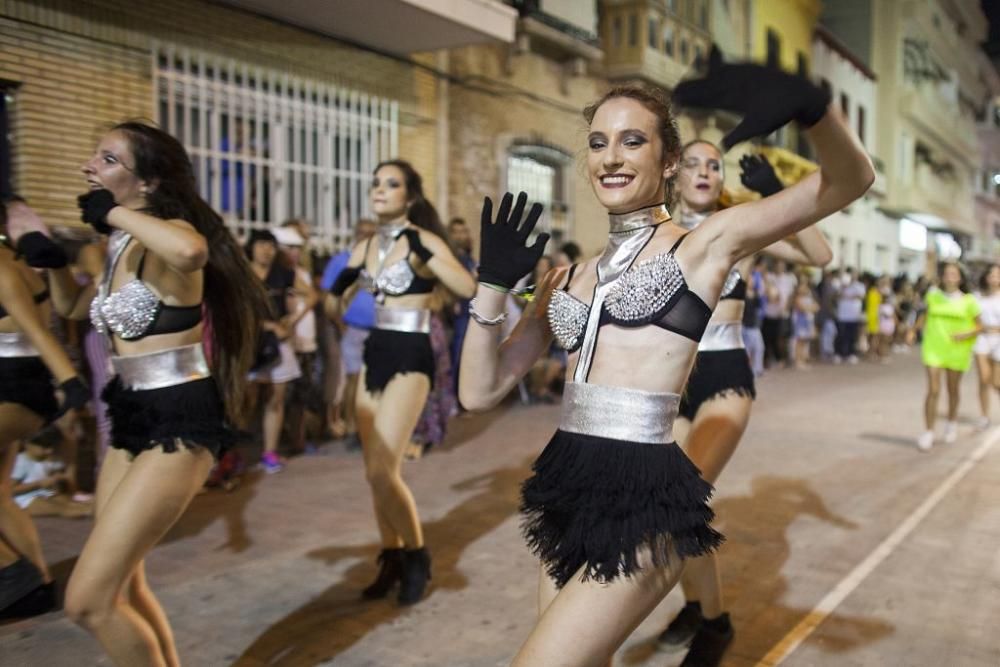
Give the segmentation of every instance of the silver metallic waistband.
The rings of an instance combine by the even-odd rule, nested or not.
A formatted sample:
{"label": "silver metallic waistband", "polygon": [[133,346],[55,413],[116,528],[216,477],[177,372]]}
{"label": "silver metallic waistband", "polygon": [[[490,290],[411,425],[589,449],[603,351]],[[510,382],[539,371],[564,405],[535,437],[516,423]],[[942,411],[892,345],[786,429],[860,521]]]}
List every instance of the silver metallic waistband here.
{"label": "silver metallic waistband", "polygon": [[145,354],[125,356],[113,356],[111,359],[113,371],[118,375],[125,386],[135,390],[148,390],[164,388],[211,377],[210,369],[201,344],[194,344]]}
{"label": "silver metallic waistband", "polygon": [[741,349],[745,347],[742,335],[742,322],[722,322],[708,325],[698,345],[698,352],[711,351],[718,351],[736,349]]}
{"label": "silver metallic waistband", "polygon": [[0,333],[0,357],[6,358],[23,357],[39,357],[39,352],[30,341],[25,333],[21,332],[12,332],[8,333]]}
{"label": "silver metallic waistband", "polygon": [[583,383],[569,382],[564,387],[562,416],[559,428],[563,431],[625,441],[660,444],[672,443],[672,426],[678,412],[680,398],[679,394],[649,392],[640,390]]}
{"label": "silver metallic waistband", "polygon": [[403,332],[429,334],[431,325],[431,311],[426,309],[390,308],[376,306],[375,315],[375,328],[379,329]]}

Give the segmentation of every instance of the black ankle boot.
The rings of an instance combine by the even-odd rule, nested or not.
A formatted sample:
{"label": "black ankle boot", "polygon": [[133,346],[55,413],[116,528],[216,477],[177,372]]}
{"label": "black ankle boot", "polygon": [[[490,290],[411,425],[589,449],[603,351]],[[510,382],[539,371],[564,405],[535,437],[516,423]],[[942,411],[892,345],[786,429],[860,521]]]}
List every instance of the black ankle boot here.
{"label": "black ankle boot", "polygon": [[419,601],[423,596],[427,583],[431,578],[431,559],[426,547],[412,550],[403,550],[403,568],[398,601],[400,605],[410,605]]}
{"label": "black ankle boot", "polygon": [[374,582],[362,591],[362,596],[367,599],[379,599],[385,597],[392,588],[401,578],[403,574],[403,549],[383,549],[376,560],[380,566],[379,572]]}

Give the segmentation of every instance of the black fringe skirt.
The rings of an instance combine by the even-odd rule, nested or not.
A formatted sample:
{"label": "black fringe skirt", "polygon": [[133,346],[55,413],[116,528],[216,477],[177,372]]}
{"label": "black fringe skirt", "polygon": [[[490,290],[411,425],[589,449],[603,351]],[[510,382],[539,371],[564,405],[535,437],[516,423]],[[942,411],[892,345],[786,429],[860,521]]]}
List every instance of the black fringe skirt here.
{"label": "black fringe skirt", "polygon": [[24,406],[39,416],[47,423],[53,420],[58,413],[59,407],[55,394],[53,378],[49,370],[40,357],[0,357],[0,403],[15,403]]}
{"label": "black fringe skirt", "polygon": [[529,545],[560,589],[580,571],[583,579],[606,583],[639,571],[639,551],[647,547],[656,566],[667,565],[672,552],[683,559],[703,555],[717,548],[725,538],[710,526],[714,514],[708,504],[713,489],[676,443],[664,444],[635,443],[557,430],[533,466],[533,475],[523,484],[521,510],[524,514],[523,531]]}
{"label": "black fringe skirt", "polygon": [[183,447],[191,449],[200,447],[209,450],[217,461],[240,437],[240,432],[227,425],[224,405],[214,378],[207,378],[159,389],[137,390],[126,387],[116,375],[103,390],[102,398],[107,404],[112,427],[111,445],[137,456],[143,452],[161,446],[165,452],[172,453]]}
{"label": "black fringe skirt", "polygon": [[747,352],[743,349],[698,352],[694,366],[683,392],[678,414],[692,421],[702,403],[716,397],[732,394],[756,398],[754,376]]}
{"label": "black fringe skirt", "polygon": [[365,368],[365,386],[368,392],[373,394],[381,392],[395,375],[413,372],[426,374],[433,389],[435,369],[434,358],[429,335],[424,333],[402,332],[373,328],[365,342],[363,357]]}

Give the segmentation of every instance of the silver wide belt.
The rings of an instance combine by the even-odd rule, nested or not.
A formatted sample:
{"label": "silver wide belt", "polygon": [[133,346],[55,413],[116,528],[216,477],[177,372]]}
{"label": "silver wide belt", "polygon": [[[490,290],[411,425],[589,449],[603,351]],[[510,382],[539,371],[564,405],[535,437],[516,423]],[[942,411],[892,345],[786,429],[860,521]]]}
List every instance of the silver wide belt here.
{"label": "silver wide belt", "polygon": [[112,356],[111,361],[113,370],[126,387],[137,390],[150,390],[174,386],[210,377],[212,376],[201,343],[191,345],[163,350],[146,354],[123,356]]}
{"label": "silver wide belt", "polygon": [[431,311],[426,309],[390,308],[376,306],[375,315],[375,328],[379,329],[403,332],[429,334],[431,329]]}
{"label": "silver wide belt", "polygon": [[680,398],[679,394],[651,392],[641,390],[584,383],[569,382],[564,387],[562,416],[559,428],[563,431],[625,441],[659,444],[673,443],[672,426],[678,412]]}
{"label": "silver wide belt", "polygon": [[25,333],[21,332],[12,332],[10,333],[0,333],[0,357],[6,358],[23,357],[36,357],[40,356],[38,351],[30,341]]}
{"label": "silver wide belt", "polygon": [[722,322],[708,325],[698,345],[699,352],[741,349],[745,347],[742,334],[742,322]]}

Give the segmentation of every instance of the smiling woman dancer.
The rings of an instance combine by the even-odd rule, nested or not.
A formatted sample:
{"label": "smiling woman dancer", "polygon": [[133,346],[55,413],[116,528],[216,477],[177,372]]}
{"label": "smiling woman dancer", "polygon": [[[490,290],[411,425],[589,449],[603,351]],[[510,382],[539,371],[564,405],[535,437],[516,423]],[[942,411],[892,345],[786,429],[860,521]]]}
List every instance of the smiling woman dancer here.
{"label": "smiling woman dancer", "polygon": [[362,594],[369,599],[383,598],[399,582],[398,603],[406,605],[420,601],[430,576],[430,563],[414,498],[400,473],[403,457],[432,386],[435,368],[430,339],[432,293],[438,284],[464,299],[472,296],[476,282],[452,253],[435,209],[423,194],[421,177],[407,161],[393,160],[376,166],[370,192],[372,210],[378,221],[377,235],[355,246],[346,268],[330,290],[338,300],[334,308],[345,308],[360,285],[376,294],[375,326],[364,347],[363,387],[359,387],[357,402],[358,429],[383,547],[378,559],[381,568],[375,581]]}
{"label": "smiling woman dancer", "polygon": [[[83,170],[91,192],[80,197],[83,220],[101,233],[110,235],[108,260],[99,287],[80,289],[66,269],[53,272],[53,301],[61,313],[82,318],[89,308],[94,326],[109,338],[115,375],[103,393],[112,422],[112,441],[101,468],[96,495],[96,521],[68,583],[65,607],[68,615],[96,636],[115,664],[133,666],[180,664],[167,618],[145,581],[144,558],[180,516],[204,482],[214,460],[234,438],[226,419],[240,409],[247,370],[253,358],[259,319],[267,310],[266,298],[243,253],[218,216],[198,195],[191,163],[180,142],[160,130],[135,121],[118,125],[103,137]],[[203,313],[210,317],[214,358],[210,367],[202,347]]]}
{"label": "smiling woman dancer", "polygon": [[[18,450],[17,441],[28,438],[67,409],[83,406],[90,396],[66,353],[48,327],[51,305],[45,282],[34,268],[65,267],[68,262],[65,252],[38,230],[18,236],[16,248],[7,230],[8,212],[14,226],[37,216],[21,199],[13,198],[0,204],[0,618],[28,616],[49,611],[56,603],[55,589],[45,562],[40,541],[32,519],[14,500],[11,473]],[[56,395],[56,384],[62,393],[62,405]]]}
{"label": "smiling woman dancer", "polygon": [[769,133],[793,119],[801,123],[817,152],[821,169],[772,197],[718,211],[688,233],[669,223],[667,209],[681,149],[669,102],[661,92],[630,86],[613,89],[584,112],[590,126],[587,168],[596,197],[609,212],[609,242],[602,255],[572,268],[551,272],[508,340],[498,340],[505,292],[533,268],[545,238],[526,248],[526,241],[541,211],[537,204],[522,223],[526,197],[505,195],[494,223],[489,199],[482,220],[480,283],[464,348],[459,391],[464,406],[482,410],[497,405],[547,348],[552,336],[571,351],[560,427],[537,460],[522,492],[526,537],[544,565],[539,591],[540,619],[513,661],[514,666],[595,666],[607,664],[616,649],[674,585],[686,559],[706,554],[718,546],[722,537],[711,528],[710,485],[672,439],[671,426],[703,332],[733,266],[741,259],[812,224],[859,197],[873,181],[871,162],[836,110],[828,110],[829,96],[806,80],[752,64],[725,65],[714,55],[707,78],[678,85],[674,100],[688,105],[723,108],[744,114],[744,120],[725,140],[726,145]]}
{"label": "smiling woman dancer", "polygon": [[[698,348],[695,364],[684,390],[680,404],[677,434],[686,454],[701,472],[703,478],[713,485],[736,449],[747,426],[755,393],[754,376],[743,341],[742,324],[747,285],[754,259],[748,256],[739,261],[730,272]],[[681,580],[687,604],[659,638],[659,645],[669,651],[692,645],[683,665],[716,665],[733,636],[728,614],[724,614],[716,553],[687,560]],[[683,148],[678,178],[680,199],[676,224],[692,231],[719,209],[724,179],[722,150],[705,140],[694,140]],[[812,225],[789,239],[776,242],[765,249],[765,253],[789,262],[822,266],[832,260],[832,253],[821,231]],[[766,197],[781,191],[783,187],[765,157],[746,154],[741,160],[741,181],[748,188]]]}

